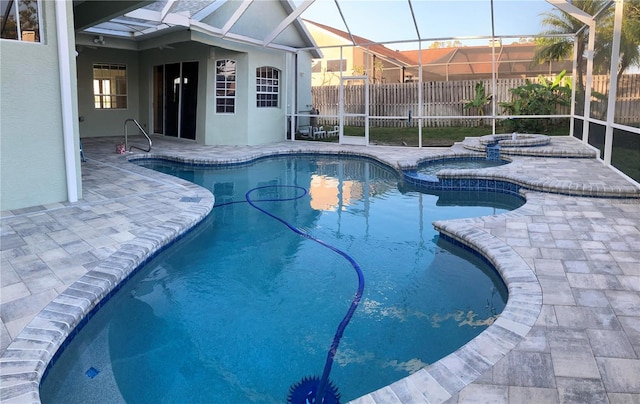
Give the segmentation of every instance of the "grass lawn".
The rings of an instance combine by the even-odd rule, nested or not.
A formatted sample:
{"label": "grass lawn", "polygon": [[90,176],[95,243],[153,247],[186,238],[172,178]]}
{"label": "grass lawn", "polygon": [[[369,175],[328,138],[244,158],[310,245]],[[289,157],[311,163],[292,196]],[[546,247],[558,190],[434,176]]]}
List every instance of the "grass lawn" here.
{"label": "grass lawn", "polygon": [[[487,135],[492,133],[492,128],[487,126],[480,127],[426,127],[422,129],[422,145],[428,147],[441,147],[450,146],[457,142],[463,141],[465,137],[477,137]],[[384,127],[371,127],[369,133],[371,142],[380,145],[397,145],[418,146],[418,128],[412,127],[406,128],[398,127],[394,128]],[[559,126],[550,128],[545,134],[552,136],[566,136],[569,132],[569,126]],[[350,136],[363,136],[363,128],[355,127],[345,127],[345,135]],[[506,133],[506,130],[499,128],[495,129],[497,133]]]}
{"label": "grass lawn", "polygon": [[[425,147],[447,147],[463,140],[467,137],[477,137],[491,134],[491,127],[486,126],[478,127],[425,127],[422,131],[423,140],[421,144]],[[614,166],[636,181],[640,181],[640,136],[624,136],[617,134],[617,141],[614,147],[612,162]],[[372,144],[396,146],[418,146],[418,128],[410,127],[370,127],[370,140]],[[542,133],[551,136],[567,136],[569,132],[569,123],[565,125],[554,125]],[[344,127],[345,135],[350,136],[364,136],[364,127]],[[497,126],[496,133],[509,133],[506,129]],[[337,137],[321,140],[336,143]]]}

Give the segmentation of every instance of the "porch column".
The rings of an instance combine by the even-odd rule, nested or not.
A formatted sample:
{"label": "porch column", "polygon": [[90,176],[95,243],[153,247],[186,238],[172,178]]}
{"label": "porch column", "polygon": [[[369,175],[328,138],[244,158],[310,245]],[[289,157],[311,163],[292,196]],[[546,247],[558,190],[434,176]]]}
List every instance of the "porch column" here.
{"label": "porch column", "polygon": [[611,52],[610,77],[608,100],[604,149],[604,161],[606,165],[611,165],[613,135],[613,126],[615,114],[615,107],[617,96],[617,75],[620,56],[620,40],[622,28],[624,1],[618,0],[615,4],[615,12],[613,36],[613,40]]}
{"label": "porch column", "polygon": [[78,170],[79,148],[76,147],[75,141],[73,105],[73,91],[75,91],[71,84],[71,74],[75,71],[75,67],[71,64],[69,29],[69,23],[67,11],[67,6],[68,2],[64,0],[56,0],[55,5],[56,29],[58,53],[58,65],[60,80],[61,107],[65,164],[66,173],[67,195],[69,202],[78,202]]}

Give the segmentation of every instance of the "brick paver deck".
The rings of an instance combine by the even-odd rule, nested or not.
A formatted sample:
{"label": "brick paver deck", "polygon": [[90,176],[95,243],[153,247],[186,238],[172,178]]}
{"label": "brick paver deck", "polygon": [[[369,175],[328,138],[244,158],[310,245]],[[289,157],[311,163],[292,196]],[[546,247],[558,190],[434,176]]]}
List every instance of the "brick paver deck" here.
{"label": "brick paver deck", "polygon": [[[529,148],[525,156],[509,155],[513,163],[480,171],[444,171],[443,175],[507,180],[522,186],[528,202],[521,208],[502,215],[438,222],[434,224],[441,232],[479,251],[492,261],[509,287],[509,302],[497,322],[458,351],[404,379],[354,401],[358,403],[496,402],[502,403],[639,403],[640,399],[640,188],[593,158],[594,152],[576,139],[555,138],[537,154]],[[1,226],[0,363],[0,400],[4,402],[39,402],[38,386],[44,370],[59,346],[93,306],[152,253],[190,229],[210,211],[214,201],[210,192],[188,182],[139,167],[114,153],[116,138],[82,139],[88,161],[83,164],[83,197],[81,201],[2,212]],[[260,156],[297,152],[314,152],[365,155],[399,169],[416,167],[423,160],[476,153],[459,145],[449,148],[426,149],[383,147],[359,147],[310,142],[289,142],[257,147],[204,147],[188,141],[157,138],[151,155],[197,163],[247,161]]]}

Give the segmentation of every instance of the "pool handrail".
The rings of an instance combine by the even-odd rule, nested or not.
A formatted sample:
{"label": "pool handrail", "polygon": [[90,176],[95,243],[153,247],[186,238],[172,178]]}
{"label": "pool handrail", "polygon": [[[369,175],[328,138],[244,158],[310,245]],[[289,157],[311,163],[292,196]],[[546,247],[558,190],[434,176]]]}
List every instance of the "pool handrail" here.
{"label": "pool handrail", "polygon": [[[125,149],[131,151],[132,148],[135,148],[145,152],[150,152],[152,145],[152,140],[136,119],[130,118],[125,120],[124,124],[125,144]],[[148,149],[144,149],[140,147],[133,145],[129,148],[128,145],[128,138],[127,123],[133,122],[138,128],[146,138],[148,142]]]}

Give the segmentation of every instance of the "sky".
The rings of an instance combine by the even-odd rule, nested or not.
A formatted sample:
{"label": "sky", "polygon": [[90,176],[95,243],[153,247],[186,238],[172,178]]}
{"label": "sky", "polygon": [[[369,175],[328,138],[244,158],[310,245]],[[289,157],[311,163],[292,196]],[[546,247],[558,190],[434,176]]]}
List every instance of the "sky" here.
{"label": "sky", "polygon": [[[491,0],[411,0],[420,36],[422,39],[435,38],[486,36],[491,35]],[[337,0],[351,33],[378,42],[412,40],[417,38],[416,30],[407,0]],[[495,35],[512,35],[525,36],[539,34],[543,29],[540,14],[555,8],[544,0],[494,0]],[[333,0],[317,0],[301,17],[346,31],[347,30]],[[390,47],[397,49],[416,49],[415,44],[398,45]],[[462,41],[472,46],[472,41]],[[300,4],[303,0],[296,0],[295,4]]]}

